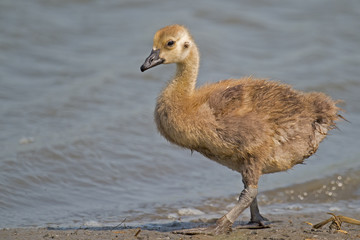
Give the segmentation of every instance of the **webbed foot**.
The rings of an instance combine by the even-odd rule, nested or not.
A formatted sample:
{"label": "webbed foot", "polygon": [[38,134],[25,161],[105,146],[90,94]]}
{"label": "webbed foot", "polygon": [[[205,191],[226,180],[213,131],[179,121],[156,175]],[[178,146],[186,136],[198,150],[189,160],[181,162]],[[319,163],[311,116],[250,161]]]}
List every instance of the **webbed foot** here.
{"label": "webbed foot", "polygon": [[196,235],[200,234],[205,235],[217,235],[231,232],[233,223],[226,218],[226,216],[223,216],[223,217],[218,220],[217,219],[216,225],[205,228],[198,228],[186,229],[174,231],[172,232],[176,234],[192,235]]}
{"label": "webbed foot", "polygon": [[243,225],[239,225],[234,228],[236,229],[257,229],[270,228],[271,226],[269,221],[265,221],[255,222],[249,221],[251,222],[246,223],[248,224]]}
{"label": "webbed foot", "polygon": [[253,214],[251,220],[245,225],[244,226],[248,228],[270,228],[270,223],[268,219],[264,217],[258,212],[255,214]]}

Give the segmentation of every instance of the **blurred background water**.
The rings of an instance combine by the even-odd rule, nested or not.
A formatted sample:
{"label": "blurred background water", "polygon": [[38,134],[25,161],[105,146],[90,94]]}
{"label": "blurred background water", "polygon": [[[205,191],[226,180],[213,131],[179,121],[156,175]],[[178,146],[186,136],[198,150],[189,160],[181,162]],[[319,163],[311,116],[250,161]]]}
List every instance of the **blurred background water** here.
{"label": "blurred background water", "polygon": [[0,8],[0,227],[116,225],[126,219],[127,224],[166,221],[190,215],[199,217],[218,216],[235,201],[235,197],[242,189],[241,175],[206,159],[199,154],[184,150],[170,144],[159,135],[153,122],[153,111],[156,97],[165,83],[173,74],[176,66],[160,66],[144,73],[138,69],[151,50],[153,34],[160,28],[170,24],[179,23],[187,26],[198,44],[202,58],[198,84],[249,75],[276,80],[293,85],[297,89],[307,91],[322,91],[334,98],[344,100],[345,117],[351,122],[342,122],[321,145],[316,155],[307,160],[305,166],[298,166],[287,172],[264,176],[260,184],[261,200],[264,209],[282,208],[291,210],[295,201],[303,211],[310,204],[312,211],[329,206],[315,203],[330,202],[339,209],[346,207],[360,212],[359,195],[360,173],[359,169],[360,97],[360,2],[331,0],[279,1],[227,1],[203,0],[199,1],[81,0],[1,0]]}

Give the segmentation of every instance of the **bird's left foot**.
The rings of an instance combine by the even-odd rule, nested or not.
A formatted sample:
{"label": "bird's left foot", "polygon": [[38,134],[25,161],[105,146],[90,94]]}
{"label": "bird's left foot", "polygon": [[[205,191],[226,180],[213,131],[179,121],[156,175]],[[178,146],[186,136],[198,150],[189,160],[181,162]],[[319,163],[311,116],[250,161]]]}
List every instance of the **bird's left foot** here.
{"label": "bird's left foot", "polygon": [[218,220],[217,219],[216,225],[205,228],[200,228],[186,229],[174,231],[172,232],[176,234],[193,235],[200,235],[198,234],[207,235],[212,235],[212,236],[221,234],[228,233],[232,231],[232,227],[233,223],[226,218],[226,216],[223,216],[223,217]]}
{"label": "bird's left foot", "polygon": [[271,227],[270,222],[266,221],[254,222],[251,221],[246,224],[244,225],[239,225],[234,228],[238,229],[258,229],[269,228]]}
{"label": "bird's left foot", "polygon": [[260,213],[255,214],[257,215],[252,216],[251,220],[247,223],[248,224],[238,226],[235,228],[246,229],[255,229],[270,228],[270,221],[266,218],[261,215],[260,214]]}

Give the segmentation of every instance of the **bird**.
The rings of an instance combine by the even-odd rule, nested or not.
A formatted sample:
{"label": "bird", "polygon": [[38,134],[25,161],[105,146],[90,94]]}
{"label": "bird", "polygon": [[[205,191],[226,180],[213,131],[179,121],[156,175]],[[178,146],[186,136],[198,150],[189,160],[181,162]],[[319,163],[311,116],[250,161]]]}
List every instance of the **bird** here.
{"label": "bird", "polygon": [[194,39],[187,28],[182,25],[174,24],[162,28],[155,33],[151,53],[140,68],[142,72],[161,64],[176,64],[176,74],[166,85],[157,99],[154,114],[155,123],[160,134],[170,142],[183,148],[198,152],[208,158],[241,174],[244,187],[235,206],[212,226],[203,228],[184,229],[176,233],[191,234],[203,234],[216,235],[231,231],[234,222],[246,208],[250,208],[251,217],[249,224],[265,227],[269,220],[260,214],[257,201],[258,187],[259,178],[265,174],[285,171],[300,163],[316,152],[321,141],[327,136],[328,132],[336,127],[336,121],[343,118],[340,113],[342,109],[337,106],[338,102],[321,92],[304,92],[296,90],[286,84],[271,80],[251,77],[244,77],[237,79],[227,79],[197,87],[196,83],[199,69],[199,51]]}

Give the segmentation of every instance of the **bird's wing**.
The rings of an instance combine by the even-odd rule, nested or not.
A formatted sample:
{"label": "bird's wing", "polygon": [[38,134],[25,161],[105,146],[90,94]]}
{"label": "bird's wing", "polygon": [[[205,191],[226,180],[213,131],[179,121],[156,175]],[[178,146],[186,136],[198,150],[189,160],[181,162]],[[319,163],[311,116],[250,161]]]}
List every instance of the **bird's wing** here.
{"label": "bird's wing", "polygon": [[297,92],[292,90],[289,86],[270,81],[250,79],[242,79],[238,81],[225,82],[218,87],[209,95],[208,104],[216,120],[218,126],[216,130],[219,136],[226,141],[241,146],[255,146],[261,144],[275,134],[277,128],[285,128],[285,131],[297,122],[298,114],[302,113],[301,97]]}
{"label": "bird's wing", "polygon": [[218,136],[227,142],[245,148],[250,145],[260,145],[264,138],[262,136],[266,133],[265,124],[261,118],[256,113],[252,111],[252,106],[247,101],[246,87],[243,81],[237,81],[235,82],[228,82],[232,85],[223,87],[219,87],[209,95],[208,104],[217,122],[217,127],[216,129]]}
{"label": "bird's wing", "polygon": [[219,119],[220,119],[231,112],[231,111],[235,111],[240,109],[243,102],[244,93],[242,84],[238,84],[238,85],[220,88],[215,91],[209,96],[208,103],[210,108],[213,112],[214,116]]}

